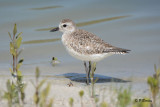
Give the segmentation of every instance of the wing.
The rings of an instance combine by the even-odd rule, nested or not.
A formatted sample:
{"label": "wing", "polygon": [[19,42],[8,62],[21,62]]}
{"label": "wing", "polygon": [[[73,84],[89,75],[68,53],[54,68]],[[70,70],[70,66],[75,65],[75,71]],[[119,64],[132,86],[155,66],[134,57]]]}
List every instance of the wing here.
{"label": "wing", "polygon": [[71,40],[70,44],[70,48],[71,46],[73,50],[82,54],[95,54],[110,53],[110,52],[115,53],[127,53],[127,51],[130,51],[125,49],[115,47],[105,42],[101,39],[95,35],[89,32],[82,30],[79,29],[78,31],[74,32],[73,33],[70,39],[71,39],[70,42]]}

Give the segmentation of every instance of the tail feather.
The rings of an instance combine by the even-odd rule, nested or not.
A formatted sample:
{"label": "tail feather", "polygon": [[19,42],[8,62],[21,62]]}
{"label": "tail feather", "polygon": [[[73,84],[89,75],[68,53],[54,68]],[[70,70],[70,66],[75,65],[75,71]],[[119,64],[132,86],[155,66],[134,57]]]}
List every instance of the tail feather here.
{"label": "tail feather", "polygon": [[120,48],[115,47],[115,48],[106,49],[104,52],[104,53],[108,53],[121,54],[129,53],[130,50],[131,52],[131,50]]}

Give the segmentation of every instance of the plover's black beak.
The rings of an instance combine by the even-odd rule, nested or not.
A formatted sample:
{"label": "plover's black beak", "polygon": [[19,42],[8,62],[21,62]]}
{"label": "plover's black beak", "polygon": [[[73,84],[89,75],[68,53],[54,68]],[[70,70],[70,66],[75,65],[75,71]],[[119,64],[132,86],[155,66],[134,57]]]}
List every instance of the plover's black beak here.
{"label": "plover's black beak", "polygon": [[59,27],[57,27],[51,30],[49,31],[52,32],[59,31]]}

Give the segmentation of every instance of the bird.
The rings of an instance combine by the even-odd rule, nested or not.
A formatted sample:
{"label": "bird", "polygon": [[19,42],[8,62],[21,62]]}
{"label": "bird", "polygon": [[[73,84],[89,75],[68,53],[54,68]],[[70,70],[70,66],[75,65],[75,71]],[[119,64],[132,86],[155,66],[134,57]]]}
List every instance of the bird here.
{"label": "bird", "polygon": [[[130,50],[117,47],[113,46],[110,44],[106,42],[99,37],[92,33],[78,28],[74,22],[72,20],[68,19],[62,19],[58,27],[56,27],[50,30],[50,32],[52,32],[59,31],[63,33],[61,39],[62,42],[69,54],[77,59],[78,59],[84,62],[85,69],[86,73],[86,82],[88,86],[89,84],[89,80],[92,63],[94,62],[96,63],[109,56],[116,54],[124,54],[129,53]],[[87,67],[86,61],[87,62],[89,63]]]}

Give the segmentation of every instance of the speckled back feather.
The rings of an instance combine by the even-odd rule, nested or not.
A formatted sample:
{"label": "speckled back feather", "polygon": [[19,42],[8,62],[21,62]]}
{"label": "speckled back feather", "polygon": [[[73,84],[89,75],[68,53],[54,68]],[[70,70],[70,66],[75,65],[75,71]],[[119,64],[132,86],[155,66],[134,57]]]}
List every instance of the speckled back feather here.
{"label": "speckled back feather", "polygon": [[116,47],[113,46],[105,42],[101,39],[95,35],[91,33],[84,30],[78,29],[77,30],[71,33],[70,36],[67,36],[67,45],[73,49],[77,52],[83,54],[96,54],[109,53],[120,54],[129,53],[127,52],[131,50],[129,50]]}

